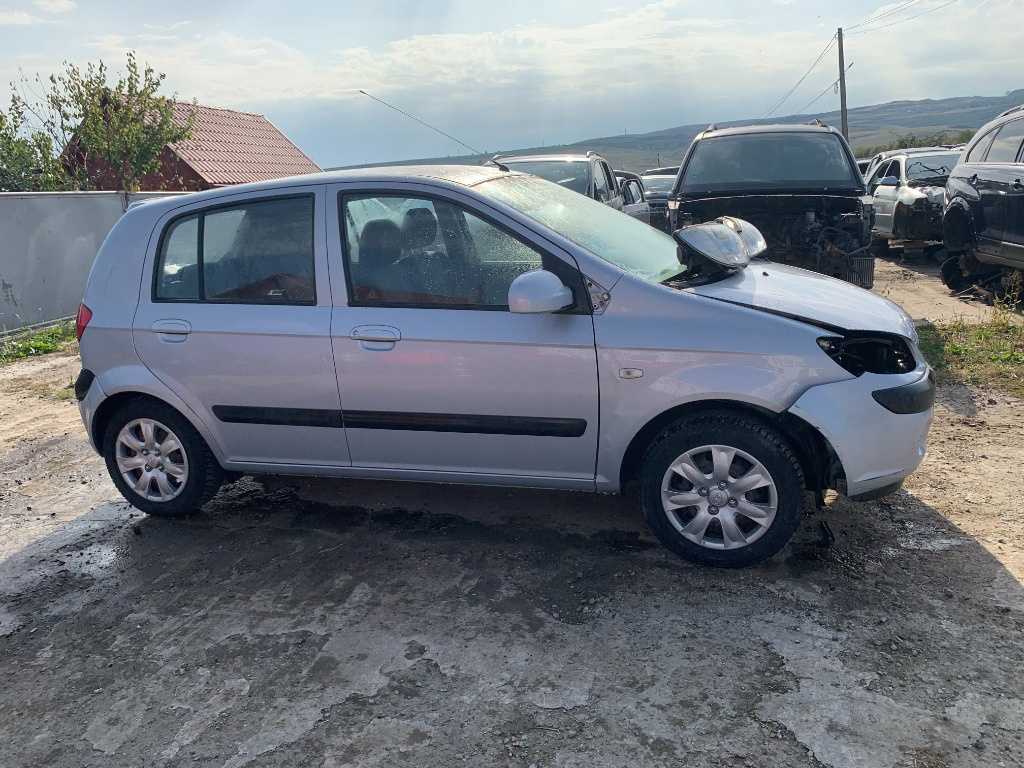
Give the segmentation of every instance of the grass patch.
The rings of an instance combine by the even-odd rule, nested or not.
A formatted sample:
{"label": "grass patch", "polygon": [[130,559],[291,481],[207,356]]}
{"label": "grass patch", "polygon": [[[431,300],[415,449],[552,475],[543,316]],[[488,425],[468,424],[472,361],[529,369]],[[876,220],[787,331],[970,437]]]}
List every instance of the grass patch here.
{"label": "grass patch", "polygon": [[1024,324],[1013,321],[1001,312],[997,311],[993,320],[983,323],[968,323],[961,321],[930,324],[918,328],[921,351],[934,369],[939,383],[965,383],[1024,398]]}
{"label": "grass patch", "polygon": [[17,360],[69,349],[75,341],[75,334],[74,327],[69,324],[60,324],[34,334],[26,335],[0,337],[0,365]]}

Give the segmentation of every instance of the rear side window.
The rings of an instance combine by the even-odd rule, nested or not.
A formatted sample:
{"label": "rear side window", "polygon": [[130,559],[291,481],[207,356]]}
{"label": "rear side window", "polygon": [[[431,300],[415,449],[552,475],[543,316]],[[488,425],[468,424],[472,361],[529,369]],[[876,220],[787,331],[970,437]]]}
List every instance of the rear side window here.
{"label": "rear side window", "polygon": [[305,195],[252,201],[230,206],[220,206],[184,216],[171,222],[162,235],[155,274],[154,299],[159,301],[220,302],[271,304],[315,304],[313,236],[313,195]]}
{"label": "rear side window", "polygon": [[1008,163],[1016,161],[1020,151],[1021,145],[1024,140],[1024,119],[1009,122],[1003,125],[995,137],[985,159],[989,162],[995,162]]}

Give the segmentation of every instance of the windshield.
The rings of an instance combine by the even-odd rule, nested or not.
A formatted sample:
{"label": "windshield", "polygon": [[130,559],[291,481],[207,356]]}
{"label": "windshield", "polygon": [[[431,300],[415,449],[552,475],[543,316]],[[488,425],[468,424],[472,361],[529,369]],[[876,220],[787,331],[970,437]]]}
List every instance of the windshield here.
{"label": "windshield", "polygon": [[589,163],[585,160],[540,160],[536,161],[502,161],[502,163],[514,170],[535,175],[584,195],[588,194],[588,177]]}
{"label": "windshield", "polygon": [[755,133],[706,138],[697,143],[686,166],[681,187],[688,189],[701,189],[712,191],[740,188],[749,189],[783,188],[787,189],[808,188],[859,188],[863,182],[858,168],[848,157],[838,136],[828,133]]}
{"label": "windshield", "polygon": [[516,210],[597,256],[632,274],[654,282],[661,282],[684,271],[677,257],[677,245],[671,236],[599,202],[543,180],[523,175],[508,175],[477,185],[476,190]]}
{"label": "windshield", "polygon": [[662,175],[664,176],[649,176],[641,177],[645,190],[649,192],[670,192],[675,182],[676,176]]}
{"label": "windshield", "polygon": [[960,152],[947,152],[933,155],[915,155],[907,157],[906,166],[907,182],[919,180],[946,179],[960,158]]}

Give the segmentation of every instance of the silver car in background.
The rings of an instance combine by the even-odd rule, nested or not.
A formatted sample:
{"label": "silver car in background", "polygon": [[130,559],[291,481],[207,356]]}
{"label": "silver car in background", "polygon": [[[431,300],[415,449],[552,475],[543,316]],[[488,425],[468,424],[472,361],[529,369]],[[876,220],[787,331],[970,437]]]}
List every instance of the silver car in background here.
{"label": "silver car in background", "polygon": [[653,534],[679,555],[699,563],[734,567],[760,562],[785,546],[801,520],[807,491],[822,499],[829,488],[859,500],[894,491],[923,459],[934,394],[931,371],[918,350],[914,325],[902,308],[879,296],[822,275],[751,259],[766,247],[750,224],[726,218],[665,234],[558,184],[498,167],[426,166],[317,174],[174,197],[132,206],[110,233],[96,258],[77,321],[83,369],[74,387],[88,435],[125,499],[148,514],[183,515],[211,500],[223,482],[245,475],[289,474],[539,487],[615,493],[634,483]]}

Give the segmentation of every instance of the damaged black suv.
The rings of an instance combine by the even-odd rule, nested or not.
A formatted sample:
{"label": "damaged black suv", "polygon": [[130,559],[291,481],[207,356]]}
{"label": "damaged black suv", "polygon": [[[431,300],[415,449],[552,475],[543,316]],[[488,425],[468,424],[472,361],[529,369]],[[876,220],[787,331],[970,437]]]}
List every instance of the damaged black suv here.
{"label": "damaged black suv", "polygon": [[768,243],[768,258],[819,271],[869,289],[873,285],[874,261],[869,248],[873,214],[871,199],[852,151],[843,136],[833,128],[819,124],[733,127],[722,129],[712,126],[696,137],[686,153],[667,205],[670,230],[729,214],[750,221],[760,230]]}
{"label": "damaged black suv", "polygon": [[942,265],[942,278],[949,289],[958,291],[974,283],[1000,291],[1010,286],[1014,271],[1024,269],[1024,104],[1004,112],[981,128],[967,146],[961,159],[949,176],[945,190],[945,207],[942,224],[943,238],[949,257]]}

